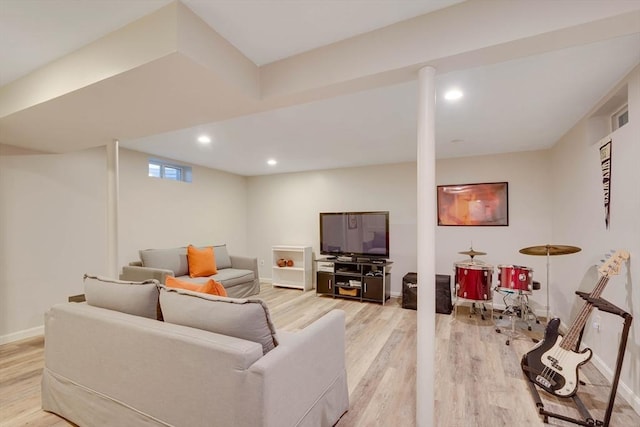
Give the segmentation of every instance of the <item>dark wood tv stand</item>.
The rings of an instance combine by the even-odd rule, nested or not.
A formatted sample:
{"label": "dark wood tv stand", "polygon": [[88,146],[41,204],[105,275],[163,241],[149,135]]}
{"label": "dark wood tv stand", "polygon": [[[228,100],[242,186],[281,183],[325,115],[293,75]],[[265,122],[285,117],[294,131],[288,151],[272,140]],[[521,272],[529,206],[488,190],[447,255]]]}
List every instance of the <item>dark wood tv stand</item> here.
{"label": "dark wood tv stand", "polygon": [[378,302],[384,304],[390,297],[390,272],[393,261],[383,260],[363,260],[353,259],[347,262],[341,258],[321,258],[315,260],[317,268],[316,294],[362,301]]}

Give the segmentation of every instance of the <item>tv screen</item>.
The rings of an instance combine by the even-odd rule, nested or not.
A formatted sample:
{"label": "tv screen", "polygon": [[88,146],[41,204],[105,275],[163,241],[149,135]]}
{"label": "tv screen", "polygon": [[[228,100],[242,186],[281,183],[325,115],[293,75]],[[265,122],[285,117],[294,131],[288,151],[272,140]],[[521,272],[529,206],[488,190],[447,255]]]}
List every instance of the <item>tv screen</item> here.
{"label": "tv screen", "polygon": [[389,258],[389,211],[383,211],[379,212],[353,212],[331,213],[320,213],[320,253],[324,255],[343,256],[357,256],[373,258]]}

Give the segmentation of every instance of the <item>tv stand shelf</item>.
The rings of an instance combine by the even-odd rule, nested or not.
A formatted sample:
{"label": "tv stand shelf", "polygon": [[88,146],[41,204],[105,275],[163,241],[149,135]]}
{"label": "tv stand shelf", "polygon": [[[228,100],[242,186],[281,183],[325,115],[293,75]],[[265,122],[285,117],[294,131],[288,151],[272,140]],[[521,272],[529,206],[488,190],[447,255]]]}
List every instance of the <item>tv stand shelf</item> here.
{"label": "tv stand shelf", "polygon": [[322,258],[315,260],[317,266],[317,273],[316,294],[362,301],[378,302],[384,304],[390,297],[390,273],[392,261],[384,260],[368,261],[356,260],[348,261],[332,258]]}

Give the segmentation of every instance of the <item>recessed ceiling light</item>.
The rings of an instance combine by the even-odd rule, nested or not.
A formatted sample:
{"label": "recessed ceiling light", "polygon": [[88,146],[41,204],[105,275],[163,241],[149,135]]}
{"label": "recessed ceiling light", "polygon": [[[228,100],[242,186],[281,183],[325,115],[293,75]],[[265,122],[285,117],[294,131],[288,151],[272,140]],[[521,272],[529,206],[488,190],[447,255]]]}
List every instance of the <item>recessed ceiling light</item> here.
{"label": "recessed ceiling light", "polygon": [[445,99],[451,101],[457,100],[463,97],[463,92],[458,89],[452,89],[448,91],[447,91],[444,96]]}
{"label": "recessed ceiling light", "polygon": [[197,141],[200,143],[206,144],[211,143],[211,139],[209,136],[205,135],[202,135],[197,138]]}
{"label": "recessed ceiling light", "polygon": [[277,163],[278,162],[274,159],[269,159],[268,161],[267,159],[267,164],[271,166],[275,166]]}

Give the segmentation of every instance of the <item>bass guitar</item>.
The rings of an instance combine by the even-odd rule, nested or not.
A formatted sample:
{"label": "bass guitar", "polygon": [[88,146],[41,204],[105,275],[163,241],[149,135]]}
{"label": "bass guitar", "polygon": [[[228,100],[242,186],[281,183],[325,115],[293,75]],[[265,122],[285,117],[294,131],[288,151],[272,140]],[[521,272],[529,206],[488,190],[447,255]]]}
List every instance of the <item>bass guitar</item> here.
{"label": "bass guitar", "polygon": [[[593,308],[593,303],[586,301],[577,317],[565,336],[559,335],[560,318],[554,318],[548,324],[545,330],[544,338],[522,357],[521,366],[526,376],[534,383],[551,394],[561,397],[570,397],[576,393],[578,385],[578,368],[587,362],[592,357],[592,351],[587,348],[580,352],[575,351],[577,342],[591,312]],[[594,290],[588,295],[592,298],[599,298],[611,276],[619,273],[621,263],[629,258],[628,252],[619,250],[606,262],[598,269],[601,276]]]}

